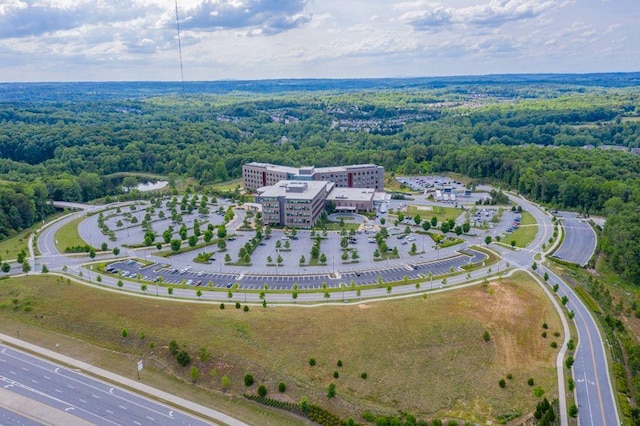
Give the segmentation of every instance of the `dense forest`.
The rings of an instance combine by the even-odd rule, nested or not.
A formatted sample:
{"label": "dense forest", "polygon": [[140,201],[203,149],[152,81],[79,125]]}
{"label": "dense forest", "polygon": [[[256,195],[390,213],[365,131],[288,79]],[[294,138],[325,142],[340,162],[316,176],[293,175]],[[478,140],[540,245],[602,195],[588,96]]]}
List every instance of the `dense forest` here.
{"label": "dense forest", "polygon": [[640,280],[640,221],[634,220],[640,200],[640,155],[634,154],[640,146],[640,105],[636,74],[600,74],[592,75],[489,76],[476,78],[352,80],[294,80],[247,82],[187,83],[183,93],[178,85],[167,83],[0,84],[0,178],[3,182],[0,209],[0,238],[35,223],[48,213],[44,200],[87,201],[120,192],[120,182],[112,176],[121,171],[192,177],[202,186],[240,177],[242,164],[251,161],[275,162],[294,166],[376,163],[397,174],[408,174],[456,171],[477,179],[491,180],[551,206],[607,216],[608,222],[602,247],[616,269],[630,279]]}

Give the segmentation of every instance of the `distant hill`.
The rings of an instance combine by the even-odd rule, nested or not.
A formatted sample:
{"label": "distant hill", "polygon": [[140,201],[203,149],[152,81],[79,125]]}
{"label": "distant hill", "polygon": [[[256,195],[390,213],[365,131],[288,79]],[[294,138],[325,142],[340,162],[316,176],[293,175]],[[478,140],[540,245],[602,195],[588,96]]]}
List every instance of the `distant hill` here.
{"label": "distant hill", "polygon": [[[184,82],[184,93],[195,94],[261,93],[266,94],[305,91],[337,91],[395,89],[430,89],[451,86],[480,85],[517,85],[542,84],[576,86],[627,87],[640,85],[640,72],[628,73],[558,74],[515,74],[472,76],[355,79],[293,79]],[[74,100],[108,99],[121,98],[136,99],[169,94],[181,94],[183,90],[180,82],[73,82],[69,83],[0,83],[0,102],[20,102]]]}

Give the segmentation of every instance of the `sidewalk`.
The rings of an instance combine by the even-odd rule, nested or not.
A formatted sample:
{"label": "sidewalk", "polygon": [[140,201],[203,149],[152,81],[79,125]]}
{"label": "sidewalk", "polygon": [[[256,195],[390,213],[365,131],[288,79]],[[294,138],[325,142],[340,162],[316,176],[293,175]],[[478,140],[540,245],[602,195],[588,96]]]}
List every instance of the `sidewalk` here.
{"label": "sidewalk", "polygon": [[[154,400],[166,403],[177,409],[199,415],[203,420],[219,424],[235,426],[248,426],[248,425],[219,411],[200,405],[144,384],[91,365],[75,359],[21,340],[5,334],[0,333],[0,341],[16,348],[61,364],[67,367],[79,369],[84,373],[104,381],[115,384]],[[45,417],[49,420],[53,419],[52,415],[57,415],[61,412],[53,407],[44,406],[51,410]],[[17,401],[25,409],[33,416],[33,414],[23,402]],[[0,399],[3,403],[7,401],[0,393]],[[77,418],[73,417],[75,424],[79,424]],[[59,424],[72,424],[68,422],[54,423]],[[10,406],[13,411],[23,413]]]}

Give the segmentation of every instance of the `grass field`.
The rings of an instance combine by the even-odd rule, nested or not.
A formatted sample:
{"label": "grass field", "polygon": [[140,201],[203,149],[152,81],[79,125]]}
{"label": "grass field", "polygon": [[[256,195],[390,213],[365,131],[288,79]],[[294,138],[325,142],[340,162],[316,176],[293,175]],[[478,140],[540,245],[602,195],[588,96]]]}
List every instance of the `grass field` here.
{"label": "grass field", "polygon": [[[549,323],[549,333],[562,330],[559,319],[542,292],[533,282],[521,275],[516,280],[431,295],[426,299],[416,298],[353,306],[326,306],[314,309],[251,306],[249,313],[234,309],[229,303],[223,311],[215,304],[175,303],[103,292],[44,276],[6,280],[0,288],[0,322],[14,321],[6,329],[11,330],[24,323],[72,336],[107,349],[103,351],[76,351],[72,356],[85,357],[104,368],[135,375],[135,359],[143,359],[150,372],[168,371],[187,382],[190,368],[179,367],[166,347],[172,339],[186,347],[200,372],[199,387],[182,384],[178,386],[169,378],[155,378],[167,391],[209,389],[216,404],[220,401],[220,379],[224,374],[231,379],[230,393],[238,395],[248,390],[242,384],[242,376],[250,371],[258,384],[265,383],[273,397],[280,380],[287,384],[287,393],[279,396],[297,403],[302,395],[343,417],[352,416],[358,420],[365,408],[377,413],[396,414],[398,409],[412,413],[419,418],[452,417],[478,422],[495,421],[499,415],[516,411],[526,414],[534,410],[536,399],[526,381],[530,377],[552,397],[556,395],[554,352],[550,346],[551,340],[562,341],[562,337],[541,338],[542,322]],[[331,381],[337,384],[337,398],[326,399],[326,388]],[[210,353],[210,359],[201,362],[197,356],[200,347]],[[498,380],[513,375],[505,390],[498,387]],[[248,410],[243,403],[235,402],[232,411]],[[123,367],[119,351],[124,351],[130,365]],[[485,343],[481,334],[488,330],[492,339]],[[312,356],[318,364],[310,368],[308,360]],[[333,371],[339,371],[340,378],[333,379]],[[122,337],[122,328],[127,328],[128,336]],[[335,367],[339,358],[344,367]],[[366,371],[368,379],[359,378]],[[255,423],[268,424],[267,419]]]}
{"label": "grass field", "polygon": [[522,215],[521,224],[519,228],[510,234],[507,234],[504,241],[506,244],[510,244],[512,240],[516,240],[516,247],[525,247],[529,245],[535,238],[538,231],[538,227],[537,223],[531,214],[527,212],[523,212]]}
{"label": "grass field", "polygon": [[15,259],[20,251],[23,250],[28,254],[28,244],[29,236],[32,231],[30,229],[21,232],[11,237],[0,242],[0,255],[3,260]]}
{"label": "grass field", "polygon": [[67,248],[78,246],[83,246],[87,244],[80,236],[77,228],[84,218],[85,217],[79,217],[62,226],[55,234],[56,246],[59,251],[63,253],[65,252]]}
{"label": "grass field", "polygon": [[218,183],[211,185],[212,190],[223,191],[233,191],[238,187],[242,187],[242,179],[237,179],[229,181],[226,182]]}
{"label": "grass field", "polygon": [[[30,234],[42,225],[40,221],[31,227],[22,231],[11,237],[4,240],[0,241],[0,255],[4,260],[11,259],[15,259],[20,251],[23,250],[28,254],[28,242]],[[46,222],[52,220],[62,215],[62,213],[56,213],[58,214],[51,215],[46,218]]]}
{"label": "grass field", "polygon": [[421,207],[430,207],[432,210],[422,210],[418,208],[418,206],[412,205],[407,206],[407,213],[405,213],[405,217],[413,217],[417,214],[419,214],[423,220],[431,220],[432,217],[436,216],[438,219],[438,223],[441,223],[446,220],[452,219],[456,219],[464,212],[460,209],[452,207],[430,206],[419,206]]}

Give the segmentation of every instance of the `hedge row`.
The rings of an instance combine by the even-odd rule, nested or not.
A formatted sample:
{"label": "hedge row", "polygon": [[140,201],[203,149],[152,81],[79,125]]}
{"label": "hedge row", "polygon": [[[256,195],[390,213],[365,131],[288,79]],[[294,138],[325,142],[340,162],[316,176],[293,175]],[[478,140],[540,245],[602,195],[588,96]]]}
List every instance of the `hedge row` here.
{"label": "hedge row", "polygon": [[285,410],[300,416],[305,417],[312,421],[325,426],[346,426],[347,422],[341,419],[337,416],[323,408],[314,404],[309,404],[306,411],[299,405],[294,403],[281,401],[270,398],[252,394],[244,394],[245,398],[264,405]]}

